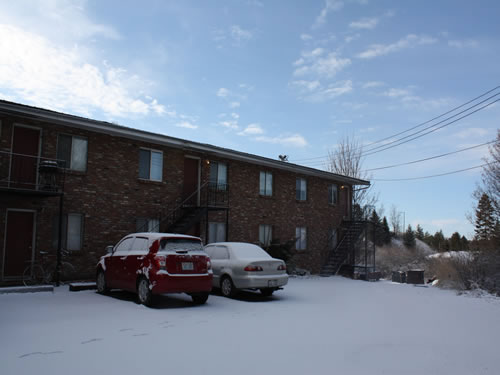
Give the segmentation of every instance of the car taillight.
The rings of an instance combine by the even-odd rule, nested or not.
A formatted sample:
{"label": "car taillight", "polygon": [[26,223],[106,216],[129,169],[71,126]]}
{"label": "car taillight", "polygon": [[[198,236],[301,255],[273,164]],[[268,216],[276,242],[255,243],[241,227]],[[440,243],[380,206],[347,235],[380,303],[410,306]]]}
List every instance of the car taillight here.
{"label": "car taillight", "polygon": [[211,267],[211,263],[209,259],[207,259],[207,270],[209,270],[213,267]]}
{"label": "car taillight", "polygon": [[166,268],[166,257],[164,256],[157,256],[154,258],[157,266],[160,270],[165,270]]}
{"label": "car taillight", "polygon": [[243,269],[248,272],[263,271],[263,268],[260,266],[250,265],[248,265]]}
{"label": "car taillight", "polygon": [[286,270],[286,265],[282,264],[278,266],[277,270],[282,271]]}

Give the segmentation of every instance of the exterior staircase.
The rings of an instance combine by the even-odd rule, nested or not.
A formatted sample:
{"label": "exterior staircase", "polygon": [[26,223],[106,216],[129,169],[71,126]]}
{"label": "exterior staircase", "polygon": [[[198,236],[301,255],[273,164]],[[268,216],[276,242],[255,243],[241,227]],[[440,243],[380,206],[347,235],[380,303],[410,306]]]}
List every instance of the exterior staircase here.
{"label": "exterior staircase", "polygon": [[366,225],[366,221],[346,221],[343,226],[344,228],[344,235],[336,247],[331,250],[324,265],[323,266],[320,272],[320,276],[332,276],[336,274],[349,256],[353,251],[355,245],[361,234],[365,229]]}
{"label": "exterior staircase", "polygon": [[191,227],[200,221],[202,217],[206,214],[208,207],[185,207],[183,212],[178,219],[169,224],[166,228],[165,232],[172,233],[184,233],[188,231]]}

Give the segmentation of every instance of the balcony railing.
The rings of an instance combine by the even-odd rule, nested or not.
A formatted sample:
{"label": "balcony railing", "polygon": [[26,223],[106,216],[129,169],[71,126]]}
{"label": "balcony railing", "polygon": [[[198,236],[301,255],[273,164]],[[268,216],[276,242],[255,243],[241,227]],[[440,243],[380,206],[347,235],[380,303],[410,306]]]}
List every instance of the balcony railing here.
{"label": "balcony railing", "polygon": [[64,190],[65,170],[59,166],[64,165],[64,161],[36,156],[0,151],[0,190],[5,190],[14,191],[32,194],[51,195],[57,195],[62,194]]}

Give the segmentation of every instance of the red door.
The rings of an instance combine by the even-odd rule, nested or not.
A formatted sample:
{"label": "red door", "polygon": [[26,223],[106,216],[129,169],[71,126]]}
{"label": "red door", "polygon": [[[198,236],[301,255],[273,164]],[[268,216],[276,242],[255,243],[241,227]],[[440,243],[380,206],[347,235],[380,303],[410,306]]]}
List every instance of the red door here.
{"label": "red door", "polygon": [[35,212],[7,210],[7,228],[6,232],[4,272],[3,274],[5,278],[16,277],[21,277],[24,270],[32,259],[33,251],[33,243]]}
{"label": "red door", "polygon": [[39,151],[40,130],[36,129],[18,126],[14,126],[14,130],[12,150],[13,153],[11,167],[10,179],[12,188],[13,187],[28,189],[36,189],[37,177],[37,170]]}
{"label": "red door", "polygon": [[[196,192],[198,188],[199,178],[198,168],[199,164],[199,159],[185,158],[184,161],[184,184],[183,191],[184,199],[186,199]],[[194,194],[191,199],[187,203],[191,205],[198,205],[198,194]]]}

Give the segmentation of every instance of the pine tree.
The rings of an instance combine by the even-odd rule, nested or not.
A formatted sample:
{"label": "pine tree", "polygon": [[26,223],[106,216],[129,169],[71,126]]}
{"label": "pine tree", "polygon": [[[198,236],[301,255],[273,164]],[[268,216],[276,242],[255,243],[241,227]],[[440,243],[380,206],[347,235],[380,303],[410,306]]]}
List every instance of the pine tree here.
{"label": "pine tree", "polygon": [[422,241],[424,240],[425,236],[424,232],[422,227],[418,224],[416,230],[415,234],[416,238]]}
{"label": "pine tree", "polygon": [[476,215],[475,224],[475,239],[479,241],[488,241],[492,240],[494,236],[496,231],[496,227],[497,223],[494,216],[494,208],[490,199],[486,193],[483,193],[479,201],[478,206],[476,210],[475,217]]}
{"label": "pine tree", "polygon": [[469,250],[469,242],[465,236],[462,236],[461,239],[461,246],[463,250]]}
{"label": "pine tree", "polygon": [[432,247],[438,251],[439,252],[441,252],[446,251],[445,238],[443,233],[441,229],[440,231],[435,233],[433,237],[432,243]]}
{"label": "pine tree", "polygon": [[415,233],[412,228],[411,225],[408,225],[408,227],[406,231],[403,236],[403,242],[406,247],[411,248],[415,248],[416,244],[415,235]]}
{"label": "pine tree", "polygon": [[458,232],[454,232],[456,233],[453,233],[449,240],[450,244],[450,250],[453,251],[458,251],[465,250],[461,247],[463,246],[460,234]]}
{"label": "pine tree", "polygon": [[391,241],[391,237],[392,237],[388,223],[387,219],[384,215],[382,222],[383,239],[383,243],[385,244],[389,244]]}
{"label": "pine tree", "polygon": [[382,246],[384,243],[384,235],[382,226],[380,218],[377,213],[376,210],[373,210],[369,220],[372,225],[373,229],[374,241],[377,246]]}

